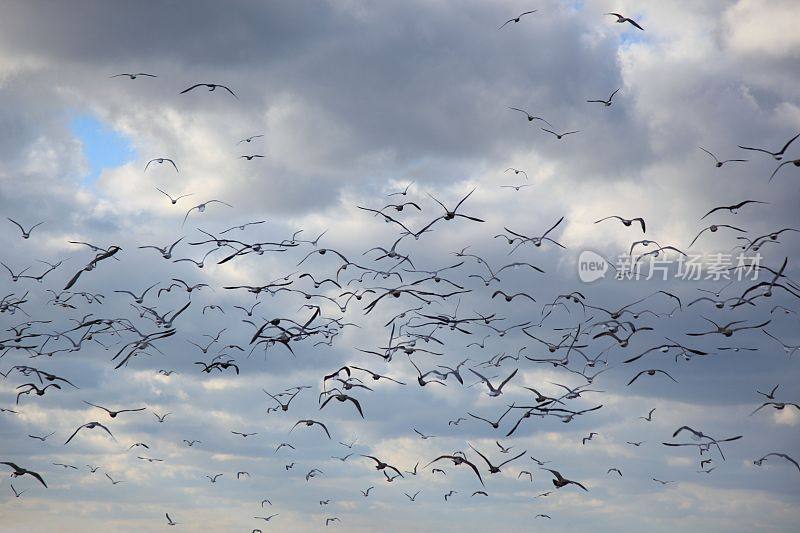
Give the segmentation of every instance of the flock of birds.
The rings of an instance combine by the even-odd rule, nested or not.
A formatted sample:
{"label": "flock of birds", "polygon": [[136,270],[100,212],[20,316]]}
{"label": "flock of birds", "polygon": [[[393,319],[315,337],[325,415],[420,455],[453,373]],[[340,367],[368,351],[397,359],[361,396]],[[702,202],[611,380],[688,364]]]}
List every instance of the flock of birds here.
{"label": "flock of birds", "polygon": [[[630,369],[627,385],[645,387],[648,380],[678,383],[665,363],[687,363],[726,350],[747,350],[747,336],[766,335],[790,357],[800,350],[768,329],[780,316],[798,314],[790,305],[767,305],[779,295],[796,304],[800,296],[800,284],[788,275],[789,259],[757,266],[760,281],[727,284],[692,296],[659,289],[614,309],[601,305],[577,290],[563,291],[533,311],[542,295],[507,290],[502,276],[513,271],[545,279],[546,272],[531,259],[496,265],[466,247],[436,268],[420,266],[412,255],[413,243],[462,224],[478,226],[486,220],[467,210],[474,188],[453,204],[416,194],[413,182],[372,206],[360,206],[365,224],[382,223],[397,233],[391,243],[368,248],[358,259],[323,245],[326,231],[307,241],[300,230],[283,239],[267,241],[245,237],[267,221],[250,221],[217,231],[195,228],[197,237],[173,236],[163,245],[140,243],[139,249],[155,251],[151,260],[188,267],[199,275],[209,259],[220,265],[264,255],[289,259],[287,273],[255,285],[226,285],[220,289],[238,299],[238,305],[202,304],[197,295],[214,289],[196,276],[177,275],[144,287],[126,287],[122,278],[112,294],[92,290],[94,271],[113,267],[128,252],[115,244],[69,241],[86,252],[79,269],[65,261],[37,261],[41,266],[13,267],[2,261],[14,290],[0,298],[0,312],[6,322],[0,340],[0,361],[11,362],[2,372],[3,381],[13,383],[15,398],[0,409],[2,417],[20,415],[29,404],[62,395],[82,395],[80,368],[69,376],[48,372],[48,363],[89,348],[105,350],[115,371],[137,367],[144,356],[159,354],[167,361],[190,350],[197,379],[210,375],[239,376],[241,360],[256,353],[283,352],[290,357],[333,346],[344,332],[383,312],[387,341],[356,349],[347,365],[320,370],[317,386],[302,384],[265,392],[266,414],[292,414],[274,454],[282,450],[297,458],[284,466],[287,473],[303,461],[291,437],[302,430],[330,443],[333,462],[361,461],[374,468],[376,482],[403,483],[405,498],[413,504],[434,485],[421,486],[420,478],[463,471],[472,498],[491,498],[492,476],[511,469],[530,484],[544,477],[553,486],[536,497],[545,498],[563,489],[589,492],[592,488],[572,475],[569,465],[538,459],[514,443],[513,436],[530,430],[535,420],[568,423],[600,411],[604,405],[584,397],[604,393],[595,387],[609,368]],[[433,457],[420,457],[413,467],[339,435],[326,417],[330,411],[357,420],[370,420],[366,400],[376,387],[478,387],[497,407],[481,414],[468,409],[441,426],[453,436],[462,422],[488,426],[497,437],[491,450],[466,441],[460,450],[445,450]],[[81,398],[93,417],[64,436],[54,432],[21,436],[39,442],[60,438],[64,447],[79,446],[86,433],[99,433],[116,443],[114,423],[119,417],[154,416],[154,424],[169,424],[172,412],[158,413],[145,406],[110,406]],[[739,209],[758,209],[769,202],[746,198],[736,204],[713,207],[702,218],[728,216],[700,230],[686,250],[708,233],[724,230],[736,236],[735,249],[747,252],[773,247],[799,230],[785,226],[756,236],[730,222]],[[661,445],[693,449],[700,473],[709,474],[725,461],[724,448],[735,445],[742,435],[713,435],[686,425],[676,428]],[[560,253],[563,216],[545,230],[512,230],[493,236],[509,246],[508,254]],[[636,233],[629,253],[645,248],[636,261],[662,256],[687,256],[684,247],[641,238],[647,232],[646,218],[608,214],[594,224],[618,223]],[[21,491],[11,483],[14,498],[48,487],[47,478],[54,466],[78,476],[85,466],[54,462],[50,466],[0,457],[13,478],[31,481]],[[695,305],[708,327],[686,333],[686,340],[638,344]],[[550,367],[581,382],[573,386],[557,383],[523,386],[518,376],[521,365]],[[231,322],[232,326],[172,345],[184,320],[202,320],[206,315]],[[800,408],[778,394],[779,385],[771,386],[751,415],[764,411]],[[788,163],[800,168],[800,159],[782,160],[800,133],[777,151],[740,145],[754,156],[761,152],[779,162],[769,181]],[[207,199],[186,209],[181,228],[209,210],[233,207],[221,199]],[[147,442],[118,443],[138,459],[149,464],[165,462]],[[517,107],[510,107],[560,140],[580,131],[559,132],[544,118]],[[33,240],[44,223],[7,219],[23,240]],[[781,460],[800,473],[800,464],[783,450],[767,451],[752,464]],[[517,352],[482,356],[500,338],[524,343]],[[264,316],[260,309],[266,296],[281,298],[281,308],[298,312]],[[504,306],[527,306],[530,319],[511,324],[503,312]],[[318,409],[294,413],[293,400],[317,393]],[[759,320],[734,320],[721,316],[742,307],[760,311]],[[129,305],[129,318],[102,312],[110,299]],[[528,402],[505,404],[502,397],[510,387],[530,394]],[[168,192],[156,190],[178,209],[194,194]],[[180,92],[220,89],[237,98],[229,86],[199,82]],[[179,175],[179,165],[169,157],[148,160],[144,172],[164,164]],[[465,312],[460,303],[468,294],[492,309]],[[307,465],[306,482],[325,475],[324,465]],[[259,431],[230,430],[232,440],[258,438]],[[32,294],[44,286],[45,307],[31,307]],[[703,147],[718,168],[747,159],[721,159]],[[625,465],[607,465],[605,475],[622,478]],[[204,476],[211,485],[234,474],[212,472]],[[606,98],[586,101],[612,107],[618,88]],[[611,12],[617,21],[644,30],[635,20]],[[188,449],[204,445],[188,435],[180,444]],[[127,482],[107,470],[104,475],[113,486]],[[324,518],[325,527],[343,523],[332,512]],[[519,23],[534,10],[509,19],[500,28]],[[270,522],[281,513],[258,514],[252,520]],[[426,441],[437,438],[413,427],[413,436]],[[149,73],[124,73],[113,77],[153,78]],[[459,493],[451,490],[436,496],[447,503]],[[587,447],[600,433],[593,431],[580,440]],[[176,526],[174,510],[165,512],[166,525]],[[252,135],[237,144],[255,144],[264,135]],[[649,423],[658,415],[653,407],[640,420]],[[528,179],[525,169],[507,168],[516,177]],[[413,375],[413,382],[395,373],[398,366]],[[662,486],[677,482],[654,476],[652,482]],[[333,497],[318,501],[323,509],[336,503]],[[89,475],[95,475],[103,466],[85,465]],[[238,470],[236,480],[248,480],[252,473]],[[159,368],[158,374],[168,379],[176,371]],[[703,337],[720,341],[720,346],[699,343]],[[531,184],[503,185],[517,192]],[[273,503],[266,499],[255,503],[260,510]],[[450,362],[447,354],[471,354]],[[645,442],[630,440],[626,444],[637,449]],[[532,518],[551,519],[551,513],[538,513]],[[261,154],[244,154],[245,160],[265,157]],[[368,499],[374,485],[359,491]],[[244,335],[230,335],[238,327],[247,329]]]}

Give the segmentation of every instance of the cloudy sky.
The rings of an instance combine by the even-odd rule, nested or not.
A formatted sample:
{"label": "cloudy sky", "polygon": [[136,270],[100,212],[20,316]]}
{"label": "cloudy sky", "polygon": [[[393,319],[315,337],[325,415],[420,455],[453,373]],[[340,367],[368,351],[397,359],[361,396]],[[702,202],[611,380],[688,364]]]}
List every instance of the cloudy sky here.
{"label": "cloudy sky", "polygon": [[[735,308],[691,301],[722,289],[720,299],[739,297],[752,281],[678,279],[678,252],[659,254],[670,263],[667,281],[602,279],[587,284],[579,277],[579,255],[588,249],[614,262],[641,238],[680,249],[711,270],[715,253],[735,263],[742,241],[799,226],[798,168],[787,164],[769,181],[779,161],[737,145],[777,150],[800,131],[800,6],[792,0],[750,1],[333,1],[133,2],[3,1],[0,34],[0,201],[2,215],[34,229],[27,240],[10,221],[1,226],[0,372],[0,420],[0,458],[42,473],[49,489],[29,477],[0,477],[0,528],[4,531],[160,531],[168,514],[186,531],[309,531],[339,517],[330,527],[354,531],[541,530],[566,531],[794,531],[800,517],[800,469],[775,456],[756,466],[753,461],[773,451],[800,459],[800,412],[793,407],[753,411],[776,384],[778,402],[800,402],[799,361],[780,345],[800,346],[799,298],[782,290]],[[402,228],[365,212],[401,199],[419,204],[390,215],[416,231],[444,213],[431,194],[450,208],[474,188],[462,211],[485,222],[441,220],[417,239],[406,235],[396,247],[420,271],[464,263],[440,274],[471,292],[436,298],[420,312],[464,318],[495,314],[497,329],[528,322],[528,333],[555,345],[581,323],[582,353],[599,361],[593,369],[573,350],[568,368],[528,361],[556,356],[517,328],[502,336],[482,323],[470,323],[466,333],[428,325],[415,311],[396,322],[394,344],[432,333],[436,340],[417,340],[413,361],[424,371],[470,359],[462,369],[463,381],[419,387],[408,356],[397,350],[390,362],[358,350],[382,351],[389,343],[392,317],[423,303],[409,294],[382,299],[368,315],[364,306],[401,281],[351,268],[338,276],[343,288],[315,285],[303,273],[335,278],[342,260],[313,250],[332,248],[363,267],[400,273],[407,284],[427,277],[369,248],[391,248]],[[129,331],[99,333],[70,350],[86,329],[62,335],[90,317],[131,324],[146,334],[161,330],[145,306],[162,315],[192,302],[173,324],[177,331],[116,369],[115,353],[138,336]],[[497,430],[465,413],[496,420],[511,405],[534,405],[528,386],[553,397],[600,371],[582,398],[563,400],[570,410],[604,406],[565,423],[553,416],[528,418],[510,439],[504,436],[524,412],[514,408]],[[295,356],[280,345],[250,345],[254,327],[277,317],[306,322],[309,302],[323,308],[313,327],[343,317],[332,340],[317,334],[291,343]],[[349,402],[318,406],[323,377],[347,363],[402,380],[404,386],[353,372],[374,390],[346,390],[362,403],[363,421]],[[653,294],[624,317],[640,328],[626,347],[598,334],[608,313],[573,303],[544,307],[570,291],[581,291],[587,305],[613,310]],[[224,236],[248,242],[314,241],[216,264],[234,249],[190,245],[233,226],[266,220]],[[788,230],[758,249],[760,263],[799,280],[800,235]],[[16,398],[18,386],[38,381],[13,368],[24,364],[69,379],[74,385]],[[661,442],[698,442],[672,432],[684,424],[717,438],[743,437],[700,457],[696,447],[666,447]],[[666,342],[665,337],[709,354],[686,360],[656,351],[629,365],[624,360]],[[89,248],[69,240],[122,248],[61,294],[68,280],[95,256]],[[258,296],[224,286],[263,285],[286,277],[297,290],[331,297],[337,302],[286,291]],[[686,336],[714,326],[704,319],[769,325],[732,335]],[[541,248],[526,242],[510,255],[506,228],[534,238],[563,218]],[[454,254],[468,246],[495,271],[514,260],[539,266],[507,269],[485,286],[486,265]],[[465,467],[431,459],[461,449],[481,469],[485,490]],[[555,488],[531,455],[590,489]],[[362,454],[373,454],[404,471],[420,469],[391,483]],[[241,370],[203,373],[199,364],[222,352]],[[307,385],[283,413],[266,394]],[[167,246],[182,237],[172,258],[205,259],[204,266],[164,259],[147,245]],[[519,369],[497,398],[466,368],[474,368],[495,384]],[[525,450],[524,456],[492,475],[471,444],[496,464]],[[108,425],[116,440],[94,428],[63,444],[77,427],[92,420]],[[646,233],[615,221],[594,222],[609,215],[646,219]],[[708,210],[749,199],[765,202],[701,219]],[[172,277],[209,286],[190,294],[169,288]],[[375,289],[342,311],[344,289]],[[113,418],[85,402],[116,408],[147,408]],[[332,440],[316,427],[290,428],[306,417],[326,423]],[[626,385],[639,371],[665,369],[678,383],[656,374]],[[180,94],[195,83],[222,83],[236,94],[202,88]],[[423,280],[416,288],[443,294],[456,288]],[[120,290],[141,291],[155,284],[140,306]],[[632,17],[645,31],[604,14],[611,10]],[[695,234],[712,223],[735,226],[705,233],[689,248]],[[21,340],[13,329],[28,320],[50,321],[32,325]],[[539,11],[497,30],[506,19],[533,8]],[[700,145],[722,159],[748,159],[717,166]],[[540,127],[578,132],[560,140]],[[611,106],[588,103],[618,90]],[[800,157],[800,141],[787,150],[785,162]],[[212,199],[224,201],[187,215],[188,209]],[[156,189],[187,196],[174,205]],[[204,353],[190,342],[204,346],[221,330],[220,340]],[[495,291],[531,294],[506,302]],[[522,108],[552,124],[532,120],[508,107]],[[519,352],[498,366],[480,363]],[[132,80],[115,73],[157,74]],[[410,185],[406,196],[386,196]],[[514,448],[504,455],[494,441]]]}

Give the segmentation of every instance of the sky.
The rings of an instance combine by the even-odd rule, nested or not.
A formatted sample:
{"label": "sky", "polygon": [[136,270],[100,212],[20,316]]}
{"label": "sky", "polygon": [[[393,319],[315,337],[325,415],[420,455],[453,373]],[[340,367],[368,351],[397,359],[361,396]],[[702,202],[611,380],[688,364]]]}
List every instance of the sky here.
{"label": "sky", "polygon": [[[163,531],[167,513],[185,531],[794,531],[800,518],[800,468],[774,455],[759,465],[753,463],[772,451],[800,460],[800,406],[753,412],[776,384],[775,401],[800,404],[799,297],[778,288],[771,297],[731,307],[749,286],[773,277],[761,269],[758,280],[714,279],[714,269],[736,265],[742,240],[800,227],[797,142],[787,149],[783,162],[738,145],[778,150],[800,131],[800,6],[792,1],[5,1],[0,21],[0,210],[27,230],[35,224],[28,240],[10,220],[0,224],[0,459],[41,473],[49,487],[0,464],[0,523],[3,531]],[[535,393],[560,397],[560,386],[591,388],[561,407],[579,411],[603,405],[566,423],[556,416],[532,416],[506,435],[525,412],[515,408],[494,429],[467,412],[496,421],[511,406],[535,405]],[[785,283],[799,281],[800,233],[787,230],[744,258],[777,271],[786,258]],[[344,365],[356,365],[404,382],[374,381],[362,371],[352,370],[370,389],[342,391],[359,400],[363,420],[350,402],[332,401],[320,409],[323,378]],[[615,279],[635,240],[634,257],[657,246],[673,246],[701,265],[703,280],[684,276],[686,257],[672,250],[643,259],[666,268],[666,279]],[[313,315],[305,304],[320,305],[314,334],[280,345],[250,344],[255,328],[277,317],[303,324]],[[175,333],[140,351],[125,366],[113,358],[137,334],[166,330],[152,319],[191,304],[174,322]],[[416,232],[470,193],[457,212],[482,220],[436,220],[430,232],[401,235],[402,227],[358,206],[379,210],[398,201],[416,203],[385,213]],[[24,364],[69,379],[75,385],[21,397],[18,386],[39,382],[13,367]],[[464,383],[418,385],[413,361],[424,372],[469,360],[460,368]],[[674,432],[684,424],[714,438],[740,437],[700,456],[696,447],[671,447],[662,443],[703,443]],[[621,319],[625,346],[608,336],[595,337],[614,310],[646,297]],[[666,342],[682,344],[707,353],[688,359],[655,351],[632,363],[622,362]],[[92,337],[70,351],[82,332],[65,333],[92,319],[114,320],[118,332],[92,330]],[[408,293],[367,306],[398,284],[446,296],[430,296],[428,305]],[[218,263],[246,242],[294,243]],[[289,282],[296,291],[259,294],[224,287]],[[532,457],[589,488],[556,487]],[[755,326],[732,335],[689,336],[732,321]],[[390,482],[361,454],[378,456],[405,475]],[[485,488],[469,470],[439,456],[461,451],[480,469]],[[266,394],[303,386],[287,412]],[[504,235],[539,236],[561,220],[540,247],[528,240],[515,249]],[[412,355],[392,351],[391,361],[365,352],[415,342]],[[81,271],[96,255],[83,242],[121,251]],[[239,369],[206,372],[196,362],[234,360]],[[337,251],[357,266],[338,272],[341,288],[312,281],[338,278]],[[421,315],[471,319],[461,332]],[[607,265],[603,278],[587,281],[586,258]],[[497,398],[469,369],[486,376],[494,387],[516,371]],[[496,464],[525,451],[494,475],[472,446]],[[373,289],[341,310],[343,291]],[[208,286],[190,293],[172,287],[173,278]],[[85,401],[114,409],[146,408],[113,418]],[[330,430],[293,425],[301,419],[320,420]],[[580,291],[579,301],[553,305],[558,296]],[[569,356],[568,366],[526,360]],[[735,213],[710,209],[753,199]],[[634,19],[644,30],[604,14],[618,12]],[[180,240],[167,260],[154,249]],[[140,292],[153,285],[140,305],[122,291]],[[475,317],[494,315],[500,334]],[[720,159],[745,159],[718,167],[702,147]],[[498,29],[507,19],[534,8],[536,12]],[[626,227],[611,215],[646,220]],[[81,424],[106,424],[114,437]],[[629,380],[649,368],[668,372]],[[75,272],[83,272],[69,292],[62,291]],[[409,259],[381,257],[379,246]],[[730,299],[719,309],[702,297]],[[13,329],[36,320],[21,339]],[[610,106],[586,101],[605,99],[618,88]],[[568,342],[552,355],[545,343]],[[210,92],[198,82],[228,86]]]}

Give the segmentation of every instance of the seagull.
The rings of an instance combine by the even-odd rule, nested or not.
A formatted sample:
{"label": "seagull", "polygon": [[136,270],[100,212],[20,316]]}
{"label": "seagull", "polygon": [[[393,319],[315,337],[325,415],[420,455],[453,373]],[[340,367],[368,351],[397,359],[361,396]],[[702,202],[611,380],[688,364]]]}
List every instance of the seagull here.
{"label": "seagull", "polygon": [[638,417],[641,419],[645,420],[649,422],[652,421],[652,416],[656,408],[652,408],[654,409],[651,409],[646,417],[642,416]]}
{"label": "seagull", "polygon": [[246,438],[250,436],[254,436],[258,434],[259,433],[248,433],[235,431],[231,431],[232,434],[240,436],[243,438]]}
{"label": "seagull", "polygon": [[[510,110],[514,110],[522,113],[526,115],[528,121],[531,122],[535,120],[541,121],[552,127],[554,126],[542,117],[532,115],[528,112],[522,109],[513,107],[509,107]],[[514,169],[510,169],[515,171],[515,173],[519,173]],[[525,175],[527,179],[527,174],[525,174]]]}
{"label": "seagull", "polygon": [[186,214],[183,221],[182,226],[185,225],[186,220],[187,220],[189,215],[192,211],[196,210],[200,213],[204,213],[208,205],[208,204],[215,203],[219,203],[228,207],[233,207],[233,206],[223,201],[215,199],[212,199],[197,205],[189,209]]}
{"label": "seagull", "polygon": [[168,193],[164,191],[157,187],[156,186],[156,190],[157,190],[163,194],[168,197],[171,202],[172,205],[176,205],[179,200],[186,197],[191,196],[195,193],[184,194],[176,197],[173,197]]}
{"label": "seagull", "polygon": [[725,163],[732,162],[748,162],[744,159],[734,159],[720,160],[712,153],[706,149],[702,147],[697,147],[709,155],[715,160],[715,164],[717,168],[722,167]]}
{"label": "seagull", "polygon": [[426,440],[431,438],[435,438],[435,436],[433,435],[426,435],[422,433],[418,430],[416,428],[412,428],[414,432],[418,434],[421,438],[422,440]]}
{"label": "seagull", "polygon": [[704,219],[711,214],[717,211],[726,210],[733,214],[736,214],[740,208],[746,205],[751,204],[768,204],[768,202],[759,201],[755,200],[746,200],[732,205],[715,207],[705,214],[700,220]]}
{"label": "seagull", "polygon": [[28,435],[28,437],[45,442],[47,438],[55,434],[55,431],[46,435],[40,436],[32,435]]}
{"label": "seagull", "polygon": [[149,161],[147,163],[144,170],[146,171],[148,169],[149,165],[155,162],[155,163],[162,164],[165,162],[169,163],[175,168],[176,172],[179,172],[178,168],[175,163],[172,159],[168,158],[159,157],[159,158],[152,159]]}
{"label": "seagull", "polygon": [[694,238],[691,242],[689,246],[690,247],[694,244],[705,231],[709,231],[713,233],[717,232],[721,228],[728,228],[739,232],[746,233],[746,230],[731,225],[725,224],[719,224],[717,225],[711,225],[701,230]]}
{"label": "seagull", "polygon": [[[158,283],[155,283],[145,289],[141,294],[136,294],[130,291],[124,290],[115,290],[114,293],[126,294],[130,295],[134,300],[138,304],[142,304],[147,293],[158,285]],[[177,241],[173,246],[177,244]],[[139,248],[145,248],[144,246]],[[87,401],[83,403],[88,403]],[[98,405],[94,407],[99,407]],[[170,250],[171,253],[171,247]]]}
{"label": "seagull", "polygon": [[375,470],[384,470],[387,468],[395,471],[400,477],[404,477],[400,471],[397,468],[382,461],[376,457],[369,455],[365,455],[361,454],[361,457],[368,458],[376,462]]}
{"label": "seagull", "polygon": [[652,376],[657,373],[661,373],[665,375],[669,378],[676,383],[679,383],[672,376],[665,371],[658,369],[651,369],[647,370],[644,370],[635,375],[627,384],[628,386],[638,379],[641,375],[646,374]]}
{"label": "seagull", "polygon": [[184,94],[189,92],[199,87],[207,87],[210,93],[211,92],[215,91],[218,87],[224,89],[236,98],[238,99],[238,96],[228,87],[224,85],[219,84],[207,83],[200,83],[193,85],[179,93],[180,94]]}
{"label": "seagull", "polygon": [[583,440],[581,442],[584,446],[587,441],[591,441],[595,435],[596,436],[599,435],[598,433],[594,432],[590,432],[588,436],[581,439]]}
{"label": "seagull", "polygon": [[531,187],[534,185],[530,184],[522,184],[518,185],[501,185],[500,188],[509,188],[513,189],[518,192],[523,188]]}
{"label": "seagull", "polygon": [[99,405],[93,404],[89,402],[84,401],[82,402],[86,404],[100,409],[105,411],[109,414],[110,418],[116,418],[119,414],[127,412],[137,412],[146,410],[146,407],[139,408],[133,409],[123,409],[115,411],[111,410]]}
{"label": "seagull", "polygon": [[264,135],[262,134],[257,134],[259,135],[254,135],[244,139],[240,140],[237,144],[240,144],[244,142],[249,143],[253,141],[254,139],[264,137]]}
{"label": "seagull", "polygon": [[84,267],[76,272],[74,276],[68,281],[63,290],[68,291],[78,282],[78,278],[85,272],[89,272],[95,269],[98,263],[113,256],[122,249],[118,246],[109,246],[108,249],[98,252],[90,262]]}
{"label": "seagull", "polygon": [[14,470],[11,474],[11,478],[19,477],[25,475],[30,475],[36,479],[47,489],[47,485],[41,475],[36,472],[20,467],[14,463],[5,461],[0,463],[6,465],[10,467]]}
{"label": "seagull", "polygon": [[789,456],[783,453],[772,452],[767,454],[761,458],[752,462],[757,466],[761,466],[762,462],[771,456],[781,457],[792,463],[797,467],[798,471],[800,471],[800,464]]}
{"label": "seagull", "polygon": [[528,176],[526,172],[523,170],[517,169],[512,167],[508,167],[504,172],[513,171],[515,175],[517,175],[521,174],[525,177],[526,181],[528,180]]}
{"label": "seagull", "polygon": [[529,476],[530,482],[533,482],[533,477],[532,473],[526,470],[524,470],[519,472],[517,480],[518,479],[523,475],[525,475]]}
{"label": "seagull", "polygon": [[305,424],[306,427],[310,427],[313,425],[319,425],[325,432],[329,439],[331,439],[331,436],[326,426],[322,423],[314,420],[307,419],[297,421],[295,424],[290,431],[290,432],[296,427],[301,424]]}
{"label": "seagull", "polygon": [[492,294],[492,299],[499,295],[503,296],[503,299],[507,302],[511,302],[514,298],[519,297],[524,297],[534,302],[536,301],[535,299],[526,293],[522,292],[513,294],[507,294],[501,290],[497,290]]}
{"label": "seagull", "polygon": [[700,431],[694,429],[688,426],[682,426],[673,433],[673,438],[677,437],[681,432],[685,431],[689,432],[694,440],[707,439],[708,443],[665,443],[667,442],[661,443],[667,446],[677,447],[684,446],[697,446],[700,450],[702,455],[704,449],[708,450],[712,444],[717,448],[723,460],[726,460],[721,448],[720,443],[730,442],[738,440],[742,438],[742,435],[720,439],[716,439],[709,436]]}
{"label": "seagull", "polygon": [[[320,474],[324,474],[325,473],[321,470],[316,468],[312,468],[305,476],[305,480],[308,482],[311,478],[315,478],[316,476]],[[294,465],[294,463],[291,464]]]}
{"label": "seagull", "polygon": [[513,457],[503,462],[496,466],[491,463],[486,456],[470,444],[469,443],[469,447],[481,457],[487,464],[489,468],[489,472],[493,474],[500,473],[501,471],[501,467],[523,456],[528,451],[524,451]]}
{"label": "seagull", "polygon": [[617,17],[616,22],[621,24],[627,22],[640,30],[644,31],[644,28],[640,26],[637,22],[630,18],[624,16],[618,13],[612,12],[608,13],[605,13],[605,15],[609,15]]}
{"label": "seagull", "polygon": [[154,415],[157,419],[159,423],[163,423],[165,419],[168,415],[173,414],[170,412],[168,412],[163,415],[160,415],[156,413],[153,413]]}
{"label": "seagull", "polygon": [[273,453],[277,453],[281,448],[286,447],[290,448],[295,451],[295,447],[292,445],[288,443],[280,443],[276,448]]}
{"label": "seagull", "polygon": [[146,73],[121,73],[114,75],[110,76],[110,78],[123,77],[127,77],[131,80],[134,80],[141,76],[155,78],[158,76]]}
{"label": "seagull", "polygon": [[608,107],[612,105],[612,100],[615,95],[620,89],[619,88],[614,91],[610,95],[607,100],[586,100],[587,103],[600,103],[604,104],[604,106]]}
{"label": "seagull", "polygon": [[544,128],[540,128],[544,131],[553,134],[556,138],[560,140],[567,135],[579,133],[581,130],[568,131],[563,133],[557,133],[554,131]]}
{"label": "seagull", "polygon": [[107,473],[104,475],[111,481],[112,485],[115,485],[126,482],[123,480],[115,480]]}
{"label": "seagull", "polygon": [[780,161],[782,159],[785,152],[792,143],[800,136],[800,132],[792,138],[785,144],[781,150],[776,152],[772,152],[768,150],[757,148],[743,146],[739,144],[739,148],[746,150],[762,152],[771,155],[776,161]]}
{"label": "seagull", "polygon": [[469,369],[472,373],[476,375],[482,382],[486,384],[489,390],[488,395],[491,397],[496,397],[502,394],[502,390],[505,385],[518,373],[518,369],[516,369],[503,381],[500,384],[496,389],[488,379],[474,370],[473,369]]}
{"label": "seagull", "polygon": [[37,227],[45,223],[45,221],[40,222],[32,226],[26,231],[21,224],[12,219],[7,217],[7,221],[8,220],[19,228],[21,232],[23,239],[29,239],[31,232]]}
{"label": "seagull", "polygon": [[454,454],[452,455],[442,455],[436,458],[429,463],[423,468],[426,468],[435,462],[444,459],[448,459],[452,461],[455,466],[463,465],[467,465],[474,472],[482,486],[485,486],[481,476],[476,466],[464,457],[463,455]]}
{"label": "seagull", "polygon": [[511,22],[518,23],[520,22],[521,18],[525,16],[526,15],[534,13],[538,11],[539,10],[530,10],[532,11],[527,11],[522,13],[517,16],[510,19],[503,23],[498,29],[501,29]]}
{"label": "seagull", "polygon": [[641,217],[630,219],[626,219],[616,215],[611,215],[613,216],[608,216],[595,221],[595,224],[611,219],[616,219],[620,221],[626,227],[630,227],[634,221],[639,223],[644,234],[646,232],[645,220]]}
{"label": "seagull", "polygon": [[67,440],[64,445],[68,444],[77,434],[81,429],[94,429],[98,427],[102,429],[110,435],[112,439],[116,440],[113,435],[107,427],[102,424],[98,422],[89,422],[78,427],[75,431]]}
{"label": "seagull", "polygon": [[780,384],[778,384],[767,394],[756,390],[757,393],[763,396],[769,400],[774,400],[774,395],[777,389],[779,388]]}
{"label": "seagull", "polygon": [[422,490],[418,490],[413,496],[409,495],[410,494],[404,492],[404,495],[412,502],[414,502],[417,496],[421,491]]}
{"label": "seagull", "polygon": [[546,468],[541,469],[551,472],[555,477],[552,481],[554,486],[559,489],[569,484],[573,484],[579,487],[588,492],[588,489],[583,485],[581,483],[564,478],[558,471]]}
{"label": "seagull", "polygon": [[361,417],[364,418],[364,415],[359,401],[355,398],[346,394],[342,394],[341,392],[338,394],[333,394],[329,395],[327,399],[321,404],[320,409],[321,410],[334,398],[341,402],[350,401],[356,408]]}
{"label": "seagull", "polygon": [[414,184],[413,180],[412,182],[408,183],[404,189],[402,191],[398,192],[394,192],[387,195],[389,197],[398,195],[402,196],[406,196],[408,192],[410,187]]}
{"label": "seagull", "polygon": [[751,413],[750,416],[751,416],[760,410],[765,407],[770,406],[777,410],[782,410],[788,406],[792,406],[800,410],[800,404],[792,403],[782,402],[768,401],[770,402],[765,402]]}

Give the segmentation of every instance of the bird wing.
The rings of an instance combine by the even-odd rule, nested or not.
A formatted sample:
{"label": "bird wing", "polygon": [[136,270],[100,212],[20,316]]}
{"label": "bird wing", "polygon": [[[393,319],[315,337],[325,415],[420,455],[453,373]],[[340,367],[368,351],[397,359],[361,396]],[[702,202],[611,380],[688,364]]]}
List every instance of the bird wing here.
{"label": "bird wing", "polygon": [[769,181],[771,182],[778,171],[785,165],[791,163],[791,161],[785,161],[778,165],[778,166],[772,173]]}
{"label": "bird wing", "polygon": [[231,89],[226,86],[222,85],[219,85],[219,87],[221,87],[228,91],[228,92],[236,98],[238,99],[238,97]]}
{"label": "bird wing", "polygon": [[81,429],[85,427],[84,425],[80,425],[75,431],[67,440],[64,444],[66,445],[67,444],[74,438]]}
{"label": "bird wing", "polygon": [[179,94],[183,94],[188,92],[198,87],[203,86],[206,84],[198,83],[200,84],[196,84],[180,92]]}
{"label": "bird wing", "polygon": [[[499,468],[519,458],[524,455],[528,451],[524,451],[522,452],[516,456],[509,459],[499,464],[498,467]],[[520,474],[525,473],[531,474],[528,472],[522,471],[524,472],[520,472]]]}
{"label": "bird wing", "polygon": [[499,391],[517,374],[518,370],[519,369],[515,369],[500,385],[498,388],[498,392]]}
{"label": "bird wing", "polygon": [[640,377],[646,371],[641,371],[632,378],[627,384],[628,386],[630,385]]}

